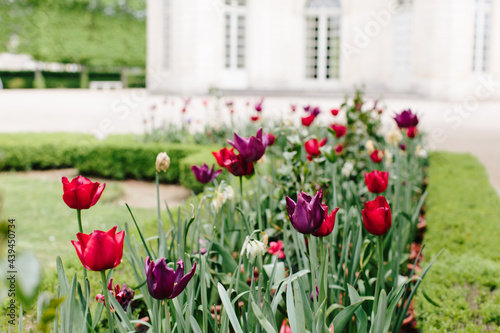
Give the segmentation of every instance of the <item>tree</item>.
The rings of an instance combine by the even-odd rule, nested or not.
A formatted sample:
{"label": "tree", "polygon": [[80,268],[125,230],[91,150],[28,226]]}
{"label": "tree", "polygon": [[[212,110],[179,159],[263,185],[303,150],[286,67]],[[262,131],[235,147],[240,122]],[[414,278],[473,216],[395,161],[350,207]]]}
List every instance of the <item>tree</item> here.
{"label": "tree", "polygon": [[[6,26],[7,35],[17,35],[20,42],[17,52],[31,54],[35,60],[50,62],[75,63],[81,65],[81,86],[85,87],[88,81],[88,67],[110,68],[145,67],[146,40],[145,17],[145,0],[13,0],[0,0],[2,24]],[[7,42],[5,38],[0,40],[4,48]]]}

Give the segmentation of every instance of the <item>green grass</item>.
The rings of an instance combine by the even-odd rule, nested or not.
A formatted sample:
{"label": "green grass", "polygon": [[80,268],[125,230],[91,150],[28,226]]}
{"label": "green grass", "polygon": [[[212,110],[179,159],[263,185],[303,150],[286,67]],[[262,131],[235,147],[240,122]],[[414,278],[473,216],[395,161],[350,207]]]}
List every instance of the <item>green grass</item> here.
{"label": "green grass", "polygon": [[425,292],[441,306],[436,308],[420,295],[415,301],[417,317],[422,332],[500,332],[500,229],[500,202],[497,194],[490,184],[487,173],[482,165],[471,155],[444,153],[432,153],[429,171],[429,193],[426,216],[428,227],[424,241],[426,245],[424,267],[440,250],[445,249],[424,280]]}

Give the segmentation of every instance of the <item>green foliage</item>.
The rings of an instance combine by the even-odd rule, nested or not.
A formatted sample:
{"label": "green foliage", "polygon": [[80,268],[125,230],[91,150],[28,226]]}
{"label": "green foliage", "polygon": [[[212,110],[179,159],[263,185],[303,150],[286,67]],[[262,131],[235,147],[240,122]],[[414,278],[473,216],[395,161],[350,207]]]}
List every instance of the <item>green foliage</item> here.
{"label": "green foliage", "polygon": [[[46,88],[80,88],[80,73],[56,72],[48,72],[42,71],[42,73]],[[0,71],[0,76],[5,88],[9,89],[34,88],[34,72],[27,71],[17,72],[8,72]],[[89,72],[89,81],[120,81],[120,74],[112,72]],[[128,87],[145,87],[145,76],[142,74],[138,75],[127,75]]]}
{"label": "green foliage", "polygon": [[[144,17],[145,1],[140,0],[130,1],[101,1],[97,3],[93,1],[67,0],[38,1],[32,0],[16,1],[0,0],[0,10],[4,19],[2,31],[4,36],[14,35],[19,37],[19,46],[13,51],[30,54],[37,60],[52,62],[75,63],[84,65],[110,67],[115,66],[145,66],[145,21]],[[10,37],[0,38],[0,49],[6,50]]]}
{"label": "green foliage", "polygon": [[88,153],[84,155],[80,155],[75,165],[81,173],[88,175],[99,176],[119,180],[128,178],[137,179],[151,180],[155,178],[155,160],[159,152],[166,151],[171,159],[170,167],[166,173],[160,173],[160,181],[170,183],[178,183],[179,179],[179,166],[180,160],[188,154],[198,150],[195,146],[148,144],[139,144],[131,145],[102,143],[92,147]]}
{"label": "green foliage", "polygon": [[500,312],[498,287],[500,286],[500,255],[497,248],[500,235],[500,203],[497,194],[491,186],[485,169],[473,156],[447,153],[433,153],[429,170],[429,191],[427,216],[428,230],[425,236],[426,249],[425,256],[428,262],[441,248],[445,250],[426,277],[424,285],[425,291],[441,307],[435,307],[426,301],[421,294],[416,300],[416,310],[422,330],[426,332],[477,332],[490,331],[499,332]]}

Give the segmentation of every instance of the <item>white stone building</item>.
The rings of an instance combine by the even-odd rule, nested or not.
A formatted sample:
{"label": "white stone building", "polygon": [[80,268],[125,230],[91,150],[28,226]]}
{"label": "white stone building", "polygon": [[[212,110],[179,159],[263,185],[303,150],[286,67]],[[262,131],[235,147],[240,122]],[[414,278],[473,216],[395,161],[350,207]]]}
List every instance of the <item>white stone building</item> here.
{"label": "white stone building", "polygon": [[367,89],[383,93],[401,92],[454,100],[460,100],[471,94],[480,98],[500,97],[500,86],[490,82],[500,82],[500,0],[148,0],[147,51],[148,88],[153,92],[181,94],[186,95],[207,93],[211,87],[234,91],[248,91],[258,93],[288,92],[293,93],[313,92],[340,93],[364,84]]}

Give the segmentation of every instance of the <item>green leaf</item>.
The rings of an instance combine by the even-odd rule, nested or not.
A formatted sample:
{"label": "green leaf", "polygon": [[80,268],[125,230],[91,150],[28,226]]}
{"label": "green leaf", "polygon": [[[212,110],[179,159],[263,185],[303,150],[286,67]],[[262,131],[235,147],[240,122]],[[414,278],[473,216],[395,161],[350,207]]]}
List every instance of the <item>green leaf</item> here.
{"label": "green leaf", "polygon": [[227,314],[232,325],[232,326],[236,333],[243,333],[243,331],[235,313],[231,302],[226,290],[225,289],[222,284],[218,283],[217,287],[218,289],[219,295],[223,304],[223,308],[224,310]]}
{"label": "green leaf", "polygon": [[352,317],[354,313],[361,305],[364,301],[365,300],[361,300],[361,301],[355,303],[343,309],[340,313],[336,315],[333,321],[334,328],[334,332],[337,333],[341,333],[347,323]]}
{"label": "green leaf", "polygon": [[289,323],[292,333],[299,333],[302,331],[299,331],[296,322],[296,317],[295,308],[292,290],[291,285],[291,280],[289,277],[289,280],[287,284],[286,297],[286,304],[288,316]]}
{"label": "green leaf", "polygon": [[277,333],[275,329],[272,325],[265,317],[260,308],[253,301],[252,304],[252,308],[254,313],[262,327],[267,333]]}
{"label": "green leaf", "polygon": [[42,279],[42,270],[41,265],[37,258],[31,253],[26,252],[20,254],[17,258],[17,272],[18,272],[16,281],[18,288],[21,301],[24,305],[29,306],[32,302],[36,300]]}
{"label": "green leaf", "polygon": [[373,320],[372,326],[371,333],[384,333],[384,329],[385,319],[387,304],[387,297],[386,293],[384,289],[382,289],[379,296],[378,305],[376,311],[375,317]]}
{"label": "green leaf", "polygon": [[214,242],[213,244],[212,242],[212,248],[222,256],[222,264],[224,271],[228,272],[232,272],[236,269],[237,265],[237,263],[230,252],[224,247],[219,244]]}

